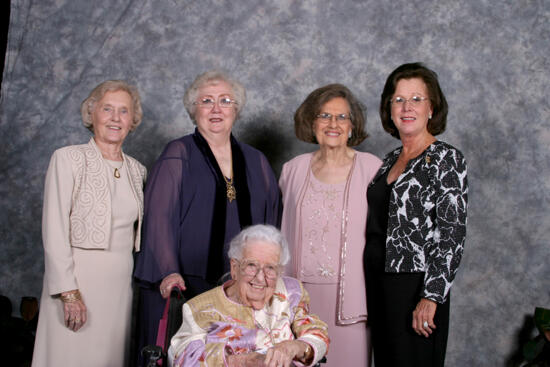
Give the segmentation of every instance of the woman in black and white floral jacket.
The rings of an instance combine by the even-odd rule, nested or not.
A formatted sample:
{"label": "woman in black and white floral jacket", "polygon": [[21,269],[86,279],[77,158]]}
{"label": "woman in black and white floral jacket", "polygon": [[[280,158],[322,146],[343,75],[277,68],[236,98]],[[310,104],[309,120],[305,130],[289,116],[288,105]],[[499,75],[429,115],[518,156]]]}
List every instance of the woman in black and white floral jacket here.
{"label": "woman in black and white floral jacket", "polygon": [[366,279],[369,322],[371,327],[376,366],[443,366],[448,334],[450,289],[463,253],[466,229],[467,194],[468,190],[465,160],[461,152],[452,146],[434,138],[445,130],[448,107],[435,73],[420,63],[403,64],[392,72],[387,80],[381,97],[380,114],[384,130],[402,141],[402,146],[388,154],[368,190],[369,214],[367,228],[367,242],[364,259]]}

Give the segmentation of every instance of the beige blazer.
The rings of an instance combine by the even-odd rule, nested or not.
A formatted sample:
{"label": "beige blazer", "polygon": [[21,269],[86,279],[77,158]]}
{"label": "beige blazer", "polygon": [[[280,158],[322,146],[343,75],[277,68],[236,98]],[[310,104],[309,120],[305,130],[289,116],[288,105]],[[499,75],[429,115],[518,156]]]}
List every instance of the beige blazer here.
{"label": "beige blazer", "polygon": [[[69,146],[58,149],[52,155],[46,177],[43,209],[42,232],[45,255],[45,273],[51,295],[78,288],[73,272],[72,247],[87,249],[108,249],[111,229],[111,195],[105,171],[107,165],[93,138],[86,144]],[[123,153],[123,163],[128,170],[130,184],[138,206],[138,224],[136,230],[134,249],[139,252],[143,214],[143,186],[146,176],[146,169],[140,162]]]}

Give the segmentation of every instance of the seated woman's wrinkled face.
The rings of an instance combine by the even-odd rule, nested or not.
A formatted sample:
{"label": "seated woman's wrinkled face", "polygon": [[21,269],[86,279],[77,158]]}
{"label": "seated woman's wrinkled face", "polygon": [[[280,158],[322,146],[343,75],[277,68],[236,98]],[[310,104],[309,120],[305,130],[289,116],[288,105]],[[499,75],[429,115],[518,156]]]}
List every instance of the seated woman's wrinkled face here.
{"label": "seated woman's wrinkled face", "polygon": [[262,309],[266,303],[270,300],[274,292],[279,273],[280,247],[276,244],[259,240],[251,240],[243,247],[242,260],[231,259],[231,276],[236,281],[236,285],[239,301],[244,305],[253,307],[256,310]]}

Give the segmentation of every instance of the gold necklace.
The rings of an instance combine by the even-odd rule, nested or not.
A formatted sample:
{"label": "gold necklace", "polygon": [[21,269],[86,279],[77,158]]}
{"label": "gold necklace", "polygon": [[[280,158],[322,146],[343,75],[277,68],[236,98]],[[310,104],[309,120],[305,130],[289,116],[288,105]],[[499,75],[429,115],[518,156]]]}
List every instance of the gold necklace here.
{"label": "gold necklace", "polygon": [[224,176],[226,175],[222,175],[225,181],[226,185],[226,196],[230,203],[234,200],[236,199],[236,190],[233,184],[233,178],[232,178],[229,179]]}
{"label": "gold necklace", "polygon": [[115,178],[119,179],[121,177],[120,170],[122,169],[124,162],[125,161],[122,161],[120,167],[112,167],[114,166],[107,160],[105,160],[108,165],[113,169],[114,168],[114,170],[113,174]]}

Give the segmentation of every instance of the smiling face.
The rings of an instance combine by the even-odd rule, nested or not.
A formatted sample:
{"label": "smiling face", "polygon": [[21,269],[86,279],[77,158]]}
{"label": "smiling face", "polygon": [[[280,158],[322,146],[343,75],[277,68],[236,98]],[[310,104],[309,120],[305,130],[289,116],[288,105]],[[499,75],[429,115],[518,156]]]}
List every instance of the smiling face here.
{"label": "smiling face", "polygon": [[[392,98],[392,102],[397,97],[401,97],[408,101],[404,103],[391,103],[391,117],[398,131],[401,138],[416,136],[420,134],[429,134],[427,127],[429,119],[433,112],[426,85],[422,79],[418,78],[404,79],[399,80]],[[426,98],[415,105],[409,101],[414,97]]]}
{"label": "smiling face", "polygon": [[94,105],[91,117],[94,135],[97,143],[121,145],[129,132],[132,126],[134,113],[133,108],[133,104],[131,96],[126,91],[110,91],[105,93],[103,97],[98,101]]}
{"label": "smiling face", "polygon": [[195,119],[199,132],[206,137],[211,137],[218,134],[224,134],[229,135],[236,117],[236,108],[234,104],[229,107],[220,107],[219,100],[224,97],[234,100],[234,98],[231,86],[227,83],[223,81],[219,81],[214,84],[207,84],[199,88],[197,102],[207,97],[216,101],[212,107],[196,106]]}
{"label": "smiling face", "polygon": [[339,121],[334,117],[343,114],[350,116],[350,107],[347,101],[344,98],[338,97],[330,100],[321,107],[319,114],[329,114],[333,117],[327,121],[320,118],[316,118],[313,125],[314,134],[320,146],[326,146],[335,148],[348,146],[347,145],[348,138],[352,128],[352,123],[350,119]]}
{"label": "smiling face", "polygon": [[266,303],[270,300],[273,295],[278,278],[271,279],[267,279],[263,270],[259,271],[255,276],[248,275],[243,268],[243,264],[252,262],[262,267],[278,267],[281,253],[278,245],[260,240],[249,240],[244,246],[242,253],[242,260],[231,259],[231,277],[235,280],[236,292],[241,303],[246,306],[250,306],[256,310],[262,309]]}

